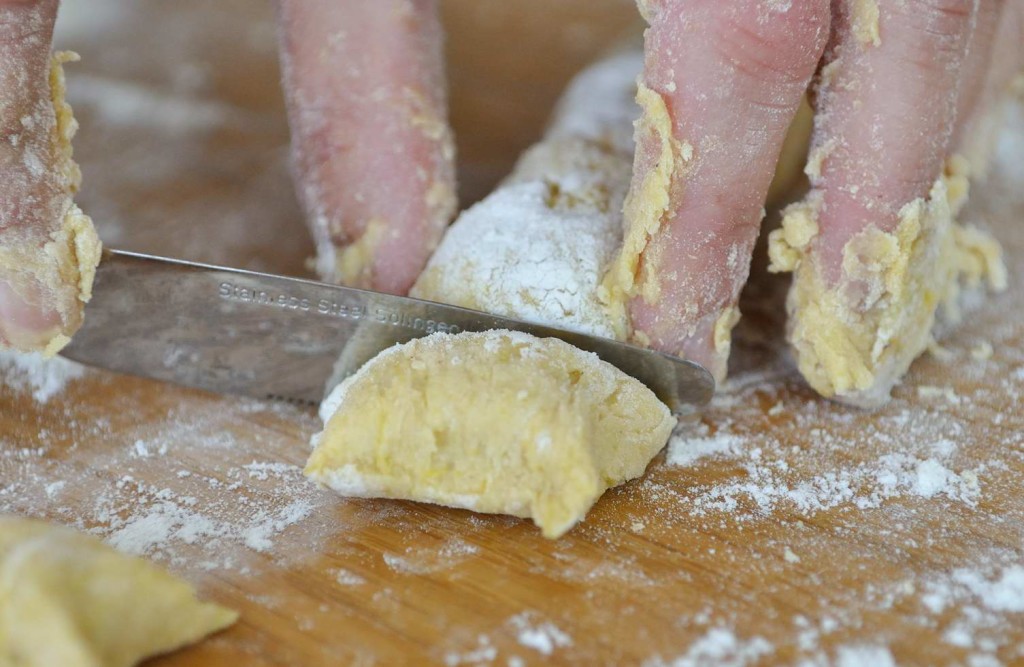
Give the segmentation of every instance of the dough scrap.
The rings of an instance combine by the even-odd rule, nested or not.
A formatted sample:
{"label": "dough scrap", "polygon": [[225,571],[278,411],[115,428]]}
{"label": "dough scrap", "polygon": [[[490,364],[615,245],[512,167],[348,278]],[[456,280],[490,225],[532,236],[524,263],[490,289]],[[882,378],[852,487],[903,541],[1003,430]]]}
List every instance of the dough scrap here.
{"label": "dough scrap", "polygon": [[335,259],[334,271],[328,276],[338,280],[341,284],[370,290],[372,284],[373,260],[382,239],[388,227],[382,220],[375,218],[370,220],[359,239],[340,249],[332,249]]}
{"label": "dough scrap", "polygon": [[313,438],[315,447],[305,472],[313,480],[346,496],[399,498],[532,518],[547,538],[559,537],[577,523],[605,490],[642,474],[650,460],[665,444],[676,422],[669,411],[646,386],[593,355],[554,338],[541,339],[518,332],[492,331],[482,333],[436,334],[387,349],[342,383],[323,405],[324,431]]}
{"label": "dough scrap", "polygon": [[236,622],[238,614],[217,605],[198,601],[192,588],[149,562],[120,553],[95,538],[70,529],[13,516],[0,516],[0,664],[20,667],[129,667],[150,656],[165,653],[195,642]]}
{"label": "dough scrap", "polygon": [[920,198],[903,206],[897,228],[891,234],[872,226],[860,232],[845,246],[840,286],[828,287],[810,247],[817,234],[821,195],[816,191],[784,210],[782,227],[769,234],[770,271],[796,273],[787,299],[788,335],[803,376],[821,395],[862,407],[875,407],[887,402],[892,388],[931,342],[937,316],[951,324],[960,319],[959,298],[962,287],[979,288],[984,281],[993,292],[1006,289],[1006,272],[998,242],[983,231],[955,222],[955,217],[967,198],[969,167],[963,158],[953,158],[932,188],[928,200]]}
{"label": "dough scrap", "polygon": [[[95,272],[100,260],[102,246],[90,219],[71,200],[81,185],[81,171],[72,158],[71,140],[79,127],[67,102],[63,63],[78,61],[78,55],[71,52],[57,52],[52,55],[49,82],[56,127],[52,137],[56,162],[51,168],[62,190],[56,209],[62,211],[40,253],[38,242],[35,238],[7,234],[0,245],[0,267],[6,270],[14,289],[19,292],[41,289],[56,306],[62,321],[60,328],[48,334],[48,341],[41,351],[46,356],[53,356],[70,341],[70,336],[81,326],[84,304],[90,300]],[[30,344],[12,340],[12,345],[23,351],[36,351]]]}

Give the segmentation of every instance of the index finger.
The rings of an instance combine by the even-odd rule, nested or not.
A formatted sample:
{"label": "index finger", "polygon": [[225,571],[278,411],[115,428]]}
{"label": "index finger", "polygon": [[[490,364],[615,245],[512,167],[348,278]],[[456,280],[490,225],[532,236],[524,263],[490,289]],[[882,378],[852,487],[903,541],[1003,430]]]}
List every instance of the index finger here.
{"label": "index finger", "polygon": [[94,270],[99,258],[99,242],[89,220],[71,201],[81,181],[78,168],[71,158],[70,140],[77,126],[64,100],[62,63],[76,57],[63,53],[51,58],[50,47],[58,0],[1,0],[0,5],[0,197],[0,344],[24,351],[56,352],[81,323],[83,303],[89,299]]}

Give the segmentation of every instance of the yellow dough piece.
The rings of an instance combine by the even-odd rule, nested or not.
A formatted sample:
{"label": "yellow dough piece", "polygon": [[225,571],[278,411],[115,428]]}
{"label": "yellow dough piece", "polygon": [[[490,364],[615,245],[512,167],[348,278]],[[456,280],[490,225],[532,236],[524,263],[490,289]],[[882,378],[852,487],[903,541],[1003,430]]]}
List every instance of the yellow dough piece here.
{"label": "yellow dough piece", "polygon": [[321,409],[325,430],[314,438],[315,449],[305,469],[308,477],[346,496],[399,498],[532,518],[547,538],[559,537],[577,523],[606,489],[642,474],[652,457],[664,446],[676,422],[668,409],[643,384],[596,357],[557,339],[543,339],[516,332],[492,331],[482,333],[436,334],[385,350],[337,387]]}
{"label": "yellow dough piece", "polygon": [[237,614],[218,605],[197,601],[192,587],[145,560],[121,554],[94,537],[38,521],[0,515],[0,665],[7,667],[129,667],[150,656],[165,653],[192,643],[235,622]]}

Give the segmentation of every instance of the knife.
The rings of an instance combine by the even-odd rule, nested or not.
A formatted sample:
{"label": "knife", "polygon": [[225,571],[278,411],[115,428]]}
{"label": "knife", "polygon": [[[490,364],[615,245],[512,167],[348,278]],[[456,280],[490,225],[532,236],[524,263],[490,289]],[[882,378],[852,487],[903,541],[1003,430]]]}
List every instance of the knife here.
{"label": "knife", "polygon": [[307,405],[318,404],[334,385],[385,348],[436,332],[453,333],[502,329],[520,331],[540,337],[554,337],[591,352],[649,386],[675,413],[687,412],[707,403],[715,390],[711,373],[693,362],[616,341],[433,302],[322,283],[117,250],[106,250],[97,272],[85,323],[61,354],[68,359],[122,373],[161,380],[220,393],[237,394]]}

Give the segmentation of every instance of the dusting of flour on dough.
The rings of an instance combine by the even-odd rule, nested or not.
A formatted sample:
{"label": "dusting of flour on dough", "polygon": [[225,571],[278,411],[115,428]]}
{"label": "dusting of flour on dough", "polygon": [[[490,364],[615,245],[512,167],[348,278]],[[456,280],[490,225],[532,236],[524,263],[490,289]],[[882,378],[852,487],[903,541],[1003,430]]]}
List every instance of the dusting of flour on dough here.
{"label": "dusting of flour on dough", "polygon": [[489,196],[463,213],[453,224],[410,294],[416,296],[607,337],[622,337],[621,327],[616,326],[598,295],[600,281],[620,239],[621,210],[629,180],[632,151],[629,120],[636,110],[632,98],[634,79],[643,64],[638,51],[616,54],[579,74],[561,100],[545,138],[522,156],[511,176]]}
{"label": "dusting of flour on dough", "polygon": [[584,518],[587,511],[607,489],[639,476],[665,443],[676,420],[648,388],[600,358],[556,338],[539,338],[520,332],[493,330],[457,334],[437,333],[410,341],[367,362],[360,371],[343,382],[326,402],[324,430],[313,438],[314,449],[304,471],[311,480],[347,496],[404,499],[531,518],[549,539],[559,537]]}

